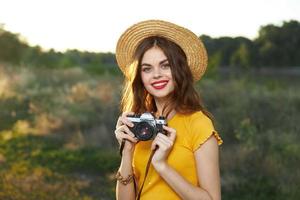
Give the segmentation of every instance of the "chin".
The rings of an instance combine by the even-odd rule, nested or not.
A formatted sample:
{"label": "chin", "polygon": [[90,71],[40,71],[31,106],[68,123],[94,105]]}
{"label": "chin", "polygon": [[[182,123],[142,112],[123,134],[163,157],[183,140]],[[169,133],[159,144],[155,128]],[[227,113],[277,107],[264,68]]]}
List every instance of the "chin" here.
{"label": "chin", "polygon": [[152,93],[152,96],[155,98],[162,99],[167,97],[172,93],[170,92],[166,92],[158,94],[156,93]]}

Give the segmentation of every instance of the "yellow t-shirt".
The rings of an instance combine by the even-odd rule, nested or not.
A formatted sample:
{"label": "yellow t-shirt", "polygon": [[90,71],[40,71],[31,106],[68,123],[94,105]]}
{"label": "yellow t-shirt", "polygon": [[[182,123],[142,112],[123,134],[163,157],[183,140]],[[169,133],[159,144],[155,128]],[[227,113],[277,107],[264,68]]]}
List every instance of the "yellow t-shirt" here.
{"label": "yellow t-shirt", "polygon": [[[194,157],[194,153],[212,134],[217,140],[219,145],[222,144],[222,140],[214,128],[212,121],[202,112],[200,111],[190,115],[184,115],[176,114],[173,118],[168,121],[168,126],[174,128],[177,133],[175,142],[173,148],[170,153],[167,160],[168,164],[172,167],[188,181],[195,186],[199,186],[197,176],[196,165]],[[141,196],[141,200],[175,200],[180,198],[164,180],[159,175],[155,170],[151,164],[149,170]],[[141,141],[136,144],[133,161],[133,167],[134,173],[138,182],[138,189],[140,188],[144,178],[146,166],[151,152],[150,148],[151,146],[152,140],[150,141]]]}

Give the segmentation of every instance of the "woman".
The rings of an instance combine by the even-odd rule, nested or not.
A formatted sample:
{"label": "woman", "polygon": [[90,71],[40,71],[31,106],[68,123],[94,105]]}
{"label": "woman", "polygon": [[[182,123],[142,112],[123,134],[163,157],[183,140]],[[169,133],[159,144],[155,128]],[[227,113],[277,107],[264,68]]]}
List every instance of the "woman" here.
{"label": "woman", "polygon": [[[201,78],[205,71],[207,64],[207,56],[205,48],[199,38],[189,30],[169,22],[158,20],[148,20],[136,24],[127,29],[120,38],[117,45],[116,56],[118,64],[125,76],[125,85],[121,107],[123,113],[118,119],[115,132],[116,138],[122,146],[122,159],[117,175],[116,195],[118,200],[124,199],[128,200],[132,199],[152,200],[199,199],[221,200],[218,145],[223,142],[214,128],[210,115],[204,108],[197,93],[194,88],[193,83]],[[164,133],[158,133],[154,139],[146,141],[138,141],[136,134],[132,132],[134,125],[128,116],[134,114],[140,114],[150,111],[155,117],[164,116],[167,122],[167,126],[163,126]]]}

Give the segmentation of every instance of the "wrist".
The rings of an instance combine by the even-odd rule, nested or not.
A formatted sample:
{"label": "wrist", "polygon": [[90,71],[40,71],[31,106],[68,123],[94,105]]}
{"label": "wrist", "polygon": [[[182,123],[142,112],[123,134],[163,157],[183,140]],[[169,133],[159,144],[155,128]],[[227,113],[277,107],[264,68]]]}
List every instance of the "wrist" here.
{"label": "wrist", "polygon": [[123,161],[130,161],[131,162],[133,158],[133,152],[125,151],[123,151],[121,159]]}
{"label": "wrist", "polygon": [[123,175],[119,172],[121,171],[118,171],[115,177],[117,180],[118,181],[125,186],[126,185],[132,182],[134,178],[134,175],[132,174],[128,174],[126,178],[122,176]]}
{"label": "wrist", "polygon": [[130,174],[132,174],[133,170],[132,167],[132,163],[133,157],[130,155],[128,155],[124,154],[121,159],[121,163],[118,171],[124,176],[126,176]]}
{"label": "wrist", "polygon": [[166,162],[159,162],[157,163],[152,163],[152,164],[156,171],[160,174],[167,170],[169,166],[168,165]]}
{"label": "wrist", "polygon": [[135,148],[135,144],[129,141],[125,140],[122,142],[123,148],[122,146],[119,148],[122,148],[122,154],[124,153],[133,154]]}
{"label": "wrist", "polygon": [[133,157],[134,149],[130,149],[124,148],[122,152],[122,158],[125,157],[132,158]]}

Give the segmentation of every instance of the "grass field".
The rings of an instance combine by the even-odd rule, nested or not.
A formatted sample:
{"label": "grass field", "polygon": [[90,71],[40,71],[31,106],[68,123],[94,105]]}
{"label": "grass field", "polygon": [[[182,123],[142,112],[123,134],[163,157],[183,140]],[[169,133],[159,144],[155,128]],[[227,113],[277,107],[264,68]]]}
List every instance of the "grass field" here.
{"label": "grass field", "polygon": [[[41,69],[21,67],[0,66],[0,199],[10,200],[109,200],[114,199],[114,174],[119,164],[119,157],[113,133],[117,117],[119,113],[118,105],[120,98],[122,78],[115,75],[106,74],[94,76],[79,68],[74,68],[62,70]],[[230,75],[207,78],[199,82],[196,86],[202,97],[208,110],[214,115],[216,127],[225,142],[221,147],[221,158],[222,191],[223,199],[262,199],[300,199],[300,169],[299,122],[300,116],[300,80],[298,76],[268,75],[263,76],[251,73],[240,73]]]}

